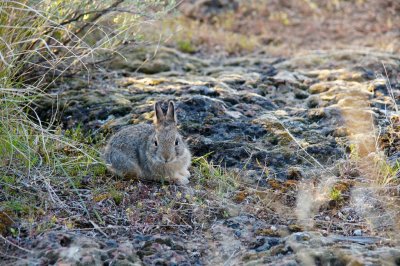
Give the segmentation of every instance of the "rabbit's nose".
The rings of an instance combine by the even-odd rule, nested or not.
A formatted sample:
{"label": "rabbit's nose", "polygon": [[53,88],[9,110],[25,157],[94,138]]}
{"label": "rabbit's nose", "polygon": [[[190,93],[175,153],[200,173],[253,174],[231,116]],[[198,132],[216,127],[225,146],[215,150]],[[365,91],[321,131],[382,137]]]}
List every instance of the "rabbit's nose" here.
{"label": "rabbit's nose", "polygon": [[171,161],[172,161],[172,156],[169,155],[165,155],[161,158],[164,159],[164,162],[167,163]]}

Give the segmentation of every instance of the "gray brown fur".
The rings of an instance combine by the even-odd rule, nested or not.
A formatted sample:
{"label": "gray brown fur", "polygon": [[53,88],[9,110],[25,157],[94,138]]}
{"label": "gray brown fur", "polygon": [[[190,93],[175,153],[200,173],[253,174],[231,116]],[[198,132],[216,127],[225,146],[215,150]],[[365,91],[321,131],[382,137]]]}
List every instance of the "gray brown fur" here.
{"label": "gray brown fur", "polygon": [[191,154],[185,142],[177,129],[177,121],[174,103],[169,101],[167,114],[165,116],[159,103],[154,104],[155,116],[153,125],[145,124],[140,124],[127,127],[116,133],[109,141],[105,148],[104,159],[109,170],[118,176],[160,181],[163,180],[184,185],[188,183],[190,175],[188,169],[191,163]]}

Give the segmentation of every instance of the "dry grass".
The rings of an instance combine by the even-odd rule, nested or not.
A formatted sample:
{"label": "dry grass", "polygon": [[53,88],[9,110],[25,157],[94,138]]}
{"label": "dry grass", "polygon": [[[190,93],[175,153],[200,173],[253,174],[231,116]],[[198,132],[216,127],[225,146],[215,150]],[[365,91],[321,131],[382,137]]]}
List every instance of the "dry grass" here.
{"label": "dry grass", "polygon": [[[292,0],[279,1],[271,0],[253,0],[249,1],[239,1],[236,9],[227,7],[220,9],[216,8],[208,13],[204,12],[202,8],[192,8],[190,1],[184,2],[180,5],[180,9],[183,14],[168,18],[158,25],[156,40],[162,32],[162,38],[168,44],[179,48],[185,52],[200,52],[204,54],[243,54],[262,49],[270,54],[280,56],[292,55],[315,49],[321,50],[354,49],[361,47],[368,47],[375,50],[393,53],[398,52],[400,48],[399,36],[397,30],[400,25],[399,13],[400,7],[398,2],[394,0],[365,0],[359,1],[325,0],[304,0],[300,1]],[[154,35],[151,30],[146,31],[146,35]]]}
{"label": "dry grass", "polygon": [[15,237],[21,236],[21,228],[28,228],[28,234],[54,227],[58,218],[67,215],[85,216],[89,219],[96,215],[87,206],[87,191],[83,189],[88,180],[105,174],[105,166],[100,162],[98,147],[95,140],[88,142],[80,128],[64,132],[55,120],[58,109],[54,110],[54,117],[49,123],[43,124],[35,111],[34,100],[46,94],[46,89],[61,77],[84,71],[87,76],[93,64],[116,54],[121,47],[133,41],[142,42],[138,33],[141,22],[153,20],[169,11],[175,4],[172,0],[167,4],[153,2],[139,3],[127,3],[121,0],[96,2],[90,1],[25,1],[1,1],[0,6],[0,171],[0,216],[7,220],[7,226],[0,226],[0,234],[11,234]]}

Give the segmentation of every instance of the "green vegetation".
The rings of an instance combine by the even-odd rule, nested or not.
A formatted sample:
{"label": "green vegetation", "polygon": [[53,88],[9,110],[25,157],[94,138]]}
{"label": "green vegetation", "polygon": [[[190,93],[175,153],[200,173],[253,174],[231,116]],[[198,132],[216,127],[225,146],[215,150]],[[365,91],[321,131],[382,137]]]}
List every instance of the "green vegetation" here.
{"label": "green vegetation", "polygon": [[400,163],[398,160],[392,165],[388,162],[386,158],[382,158],[382,156],[376,156],[374,159],[375,166],[373,167],[375,168],[377,173],[376,174],[379,178],[378,177],[377,183],[381,185],[388,185],[394,182],[398,181],[398,173],[400,173]]}
{"label": "green vegetation", "polygon": [[196,49],[193,45],[190,40],[178,40],[177,42],[177,46],[180,51],[187,53],[192,53],[196,52]]}
{"label": "green vegetation", "polygon": [[336,202],[339,202],[343,200],[342,196],[342,192],[338,189],[336,188],[332,188],[329,195],[331,201],[332,200]]}
{"label": "green vegetation", "polygon": [[198,179],[200,184],[204,186],[205,185],[213,189],[218,195],[223,196],[228,193],[235,191],[239,186],[239,177],[237,174],[229,172],[221,166],[215,164],[211,161],[208,161],[207,158],[211,153],[209,153],[203,156],[195,158],[192,160],[195,179]]}

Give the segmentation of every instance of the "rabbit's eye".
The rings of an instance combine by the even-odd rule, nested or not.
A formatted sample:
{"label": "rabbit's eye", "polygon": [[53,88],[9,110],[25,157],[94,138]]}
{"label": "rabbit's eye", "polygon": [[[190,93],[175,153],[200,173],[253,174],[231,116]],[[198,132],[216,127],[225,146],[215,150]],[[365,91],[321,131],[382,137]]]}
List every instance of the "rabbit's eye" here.
{"label": "rabbit's eye", "polygon": [[154,142],[155,147],[156,146],[158,146],[158,144],[156,140]]}
{"label": "rabbit's eye", "polygon": [[180,143],[179,142],[178,140],[175,140],[175,144],[176,146]]}

